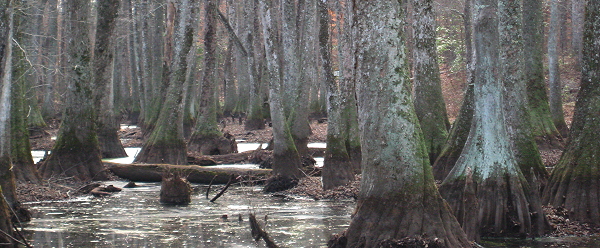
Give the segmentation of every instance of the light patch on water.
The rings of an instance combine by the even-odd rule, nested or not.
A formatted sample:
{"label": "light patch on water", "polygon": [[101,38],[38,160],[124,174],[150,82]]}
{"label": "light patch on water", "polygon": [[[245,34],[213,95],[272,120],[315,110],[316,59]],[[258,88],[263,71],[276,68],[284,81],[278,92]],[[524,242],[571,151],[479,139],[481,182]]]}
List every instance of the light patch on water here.
{"label": "light patch on water", "polygon": [[120,124],[120,129],[134,129],[139,127],[136,125]]}
{"label": "light patch on water", "polygon": [[324,163],[324,158],[322,157],[314,157],[315,162],[316,160],[315,167],[323,167]]}
{"label": "light patch on water", "polygon": [[310,143],[306,146],[309,148],[326,148],[326,143],[323,143],[319,142],[317,143]]}

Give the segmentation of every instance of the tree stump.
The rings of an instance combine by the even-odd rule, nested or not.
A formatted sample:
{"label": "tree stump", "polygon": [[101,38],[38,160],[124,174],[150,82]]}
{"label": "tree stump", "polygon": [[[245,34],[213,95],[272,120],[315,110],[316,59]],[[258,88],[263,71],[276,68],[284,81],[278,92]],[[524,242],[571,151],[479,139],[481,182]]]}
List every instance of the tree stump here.
{"label": "tree stump", "polygon": [[182,205],[191,203],[191,195],[192,191],[190,183],[186,179],[182,177],[178,174],[168,174],[163,176],[160,194],[160,203]]}

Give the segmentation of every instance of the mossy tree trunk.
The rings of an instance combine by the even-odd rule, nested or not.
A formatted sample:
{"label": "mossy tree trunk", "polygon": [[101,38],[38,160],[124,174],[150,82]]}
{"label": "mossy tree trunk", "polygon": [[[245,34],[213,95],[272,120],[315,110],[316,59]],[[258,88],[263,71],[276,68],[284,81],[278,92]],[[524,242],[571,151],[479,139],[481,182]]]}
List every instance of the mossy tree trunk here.
{"label": "mossy tree trunk", "polygon": [[499,33],[501,46],[499,55],[501,60],[500,79],[503,83],[504,87],[505,109],[508,132],[518,165],[531,187],[530,188],[539,192],[539,188],[544,186],[548,177],[548,173],[541,159],[538,147],[532,134],[532,130],[528,108],[525,77],[523,67],[524,54],[521,4],[517,1],[509,0],[511,1],[501,1],[499,8],[499,18],[500,26]]}
{"label": "mossy tree trunk", "polygon": [[340,75],[340,100],[342,104],[341,117],[343,121],[344,143],[348,154],[352,162],[355,174],[361,173],[361,148],[359,132],[358,119],[355,91],[355,58],[354,53],[356,49],[354,39],[355,37],[353,25],[354,21],[353,8],[354,5],[350,2],[343,6],[340,6],[340,12],[344,18],[339,18],[342,22],[337,24],[341,30],[341,39],[337,39],[340,48],[338,51],[339,55]]}
{"label": "mossy tree trunk", "polygon": [[[311,13],[298,10],[310,10],[309,3],[296,4],[294,0],[283,0],[281,3],[281,20],[282,64],[281,68],[283,72],[282,88],[283,104],[285,113],[295,145],[297,151],[300,157],[304,157],[308,156],[308,138],[312,133],[308,120],[309,110],[309,83],[300,81],[314,75],[302,75],[310,72],[310,69],[305,72],[303,67],[314,66],[314,61],[310,61],[315,55],[306,55],[315,49],[314,43],[310,46],[309,41],[315,39],[315,35],[311,28],[310,24],[297,25],[299,20],[303,22],[314,20],[316,13],[316,7],[313,2],[313,9]],[[304,50],[309,46],[311,50]]]}
{"label": "mossy tree trunk", "polygon": [[194,28],[192,26],[192,19],[197,12],[196,2],[193,0],[169,0],[167,3],[167,23],[164,53],[164,81],[162,87],[166,87],[166,92],[165,101],[162,105],[158,119],[149,137],[144,144],[140,152],[134,162],[143,163],[187,164],[187,149],[183,134],[183,115],[184,95],[183,91],[187,66],[187,55],[192,45]]}
{"label": "mossy tree trunk", "polygon": [[323,189],[327,190],[339,186],[346,185],[354,179],[354,168],[346,147],[346,136],[345,123],[342,117],[343,105],[342,107],[343,99],[339,84],[335,80],[331,66],[331,46],[329,40],[329,14],[327,4],[322,1],[318,1],[319,19],[319,47],[322,59],[323,66],[323,70],[325,74],[325,81],[327,85],[328,107],[327,145],[322,173]]}
{"label": "mossy tree trunk", "polygon": [[561,21],[563,13],[562,6],[562,0],[551,0],[549,31],[548,36],[548,69],[549,73],[548,77],[549,81],[549,100],[551,117],[554,124],[564,138],[568,136],[568,128],[564,118],[564,115],[562,99],[562,85],[559,68],[559,50],[561,27]]}
{"label": "mossy tree trunk", "polygon": [[543,58],[544,54],[542,41],[544,37],[543,32],[542,0],[523,0],[523,12],[528,14],[523,14],[523,31],[524,54],[523,67],[527,88],[528,110],[531,121],[532,130],[532,134],[535,138],[540,148],[559,148],[563,147],[561,135],[552,120],[544,74]]}
{"label": "mossy tree trunk", "polygon": [[[521,172],[509,135],[505,121],[505,102],[502,95],[503,89],[501,73],[503,67],[499,62],[500,48],[499,39],[500,33],[505,40],[504,21],[499,27],[499,21],[504,20],[510,1],[486,0],[475,0],[473,4],[473,44],[476,51],[474,73],[475,82],[474,89],[474,114],[469,135],[459,159],[440,187],[440,192],[449,203],[462,226],[470,239],[479,239],[480,235],[493,235],[502,236],[514,234],[521,235],[525,234],[537,236],[542,234],[546,227],[539,197],[529,184]],[[473,215],[474,211],[480,214]]]}
{"label": "mossy tree trunk", "polygon": [[200,89],[199,108],[196,124],[190,140],[188,144],[188,149],[194,151],[199,151],[203,154],[208,155],[216,155],[237,152],[237,146],[234,141],[225,138],[219,128],[217,121],[217,103],[215,91],[216,85],[217,62],[216,58],[217,36],[216,36],[218,16],[217,17],[218,0],[210,0],[206,6],[205,26],[206,32],[204,38],[205,52],[204,56],[205,64],[203,71],[204,74]]}
{"label": "mossy tree trunk", "polygon": [[415,110],[421,126],[428,151],[430,161],[432,165],[441,152],[448,135],[448,129],[450,125],[447,115],[446,107],[442,93],[440,74],[437,58],[436,39],[436,30],[435,15],[433,11],[432,0],[412,0],[411,2],[413,9],[413,21],[412,25],[414,45],[413,52],[413,61],[415,101]]}
{"label": "mossy tree trunk", "polygon": [[402,1],[357,1],[355,6],[356,30],[357,89],[360,129],[362,143],[363,171],[360,191],[355,212],[349,227],[345,234],[347,241],[346,247],[379,247],[384,242],[407,238],[425,237],[431,241],[437,240],[444,247],[467,247],[471,245],[445,202],[437,191],[427,156],[427,152],[412,102],[411,87],[403,37],[403,19],[405,15],[401,8]]}
{"label": "mossy tree trunk", "polygon": [[120,0],[108,0],[98,2],[97,10],[98,12],[94,53],[94,58],[92,62],[93,80],[98,90],[95,93],[95,100],[96,108],[99,112],[98,125],[98,138],[103,158],[127,157],[127,155],[122,145],[117,133],[120,127],[114,112],[114,90],[112,70],[113,61],[113,45],[114,41],[110,39],[113,35],[120,3]]}
{"label": "mossy tree trunk", "polygon": [[40,167],[40,172],[44,178],[59,177],[73,177],[78,180],[106,179],[101,160],[101,153],[98,142],[96,121],[98,117],[98,111],[95,107],[94,94],[98,89],[92,80],[91,59],[92,54],[89,38],[89,16],[91,7],[89,2],[68,0],[64,2],[66,19],[70,21],[65,29],[65,36],[70,37],[66,50],[69,63],[69,68],[65,71],[69,87],[67,99],[60,128],[56,142],[49,157]]}
{"label": "mossy tree trunk", "polygon": [[283,74],[279,58],[283,55],[282,50],[281,36],[277,36],[281,21],[281,13],[279,9],[278,1],[272,0],[260,1],[260,13],[262,25],[263,39],[268,70],[268,79],[270,83],[269,87],[270,113],[272,121],[273,131],[273,142],[274,146],[273,153],[273,175],[290,179],[294,179],[303,176],[301,169],[300,171],[301,162],[284,112],[283,97]]}
{"label": "mossy tree trunk", "polygon": [[583,53],[581,86],[576,104],[569,142],[561,158],[553,171],[547,187],[544,193],[543,202],[558,207],[565,207],[569,214],[569,219],[600,224],[600,159],[600,131],[600,83],[600,3],[596,1],[589,1],[587,7],[583,40]]}
{"label": "mossy tree trunk", "polygon": [[473,57],[472,41],[471,37],[472,31],[471,12],[471,0],[466,0],[464,8],[464,27],[467,31],[465,35],[466,61],[466,88],[464,93],[461,107],[457,116],[451,128],[447,139],[441,151],[433,165],[433,173],[436,180],[444,180],[454,166],[461,154],[470,131],[472,119],[473,119],[474,97]]}
{"label": "mossy tree trunk", "polygon": [[249,75],[251,80],[248,113],[245,123],[244,130],[256,130],[265,128],[265,120],[263,112],[263,101],[261,91],[261,78],[259,67],[258,65],[262,57],[261,49],[255,49],[255,46],[260,45],[260,24],[258,14],[258,4],[253,1],[245,1],[245,13],[247,21],[247,35],[245,44],[248,51],[248,57],[247,55]]}
{"label": "mossy tree trunk", "polygon": [[[34,164],[31,153],[31,148],[29,140],[28,120],[27,115],[30,113],[27,99],[28,97],[27,90],[29,86],[28,81],[30,75],[26,55],[22,49],[13,49],[12,81],[11,114],[10,118],[11,120],[10,130],[11,138],[11,157],[15,176],[18,181],[24,182],[39,183],[41,178]],[[31,16],[25,16],[23,12],[19,11],[14,16],[14,39],[23,46],[31,45],[33,40],[25,38],[27,37],[25,28],[29,25],[36,25],[27,20]],[[24,9],[26,7],[22,1],[15,1],[12,3],[18,3]]]}

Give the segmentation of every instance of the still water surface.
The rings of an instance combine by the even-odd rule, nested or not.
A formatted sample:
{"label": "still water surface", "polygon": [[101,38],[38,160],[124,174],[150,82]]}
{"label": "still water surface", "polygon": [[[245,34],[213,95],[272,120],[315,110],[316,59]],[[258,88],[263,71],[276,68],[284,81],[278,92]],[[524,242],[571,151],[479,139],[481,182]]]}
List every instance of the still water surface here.
{"label": "still water surface", "polygon": [[[258,187],[233,187],[213,204],[205,198],[206,185],[194,185],[197,190],[189,206],[172,206],[159,204],[160,183],[138,183],[140,187],[124,190],[112,196],[103,198],[81,197],[65,202],[43,203],[30,204],[30,207],[34,213],[34,218],[26,227],[26,233],[36,247],[258,247],[250,236],[248,212],[255,212],[261,222],[267,216],[267,230],[276,242],[286,247],[323,247],[331,235],[343,231],[349,223],[350,214],[354,207],[354,201],[316,201],[305,198],[276,197],[263,194]],[[126,182],[109,182],[117,186],[123,186]],[[218,190],[213,187],[212,197]],[[237,220],[241,214],[243,221]]]}

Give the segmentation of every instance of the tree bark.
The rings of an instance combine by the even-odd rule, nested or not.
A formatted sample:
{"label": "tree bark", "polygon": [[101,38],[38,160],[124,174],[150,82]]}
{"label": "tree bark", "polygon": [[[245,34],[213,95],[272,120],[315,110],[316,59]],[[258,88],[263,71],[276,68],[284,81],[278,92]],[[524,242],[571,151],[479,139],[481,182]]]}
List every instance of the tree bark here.
{"label": "tree bark", "polygon": [[[506,115],[504,110],[505,104],[502,94],[501,64],[498,63],[500,47],[499,38],[499,16],[503,16],[507,2],[495,0],[477,0],[473,2],[474,48],[476,52],[474,72],[475,81],[474,92],[474,114],[469,135],[459,159],[440,187],[440,192],[448,202],[469,238],[478,240],[480,235],[495,235],[502,236],[514,234],[541,235],[547,226],[537,224],[544,218],[540,203],[521,171],[518,164],[504,120]],[[473,215],[473,210],[480,214]]]}
{"label": "tree bark", "polygon": [[575,69],[580,71],[582,62],[582,53],[583,33],[584,19],[587,1],[588,0],[571,0],[571,23],[572,37],[571,46],[575,60]]}
{"label": "tree bark", "polygon": [[162,87],[166,87],[166,92],[165,101],[162,105],[158,119],[148,139],[143,146],[135,161],[139,163],[157,163],[180,164],[187,164],[187,150],[185,141],[183,135],[183,85],[185,81],[185,76],[187,68],[187,60],[186,55],[191,47],[193,39],[193,28],[190,21],[195,13],[195,0],[170,0],[167,4],[167,32],[164,45],[164,70],[167,70],[163,74],[165,77]]}
{"label": "tree bark", "polygon": [[564,138],[568,136],[568,128],[564,119],[563,105],[562,100],[562,86],[559,68],[559,47],[560,39],[562,10],[561,11],[562,0],[552,0],[551,3],[550,18],[548,40],[548,50],[549,90],[549,100],[551,117],[554,124]]}
{"label": "tree bark", "polygon": [[354,180],[354,168],[346,147],[345,130],[344,120],[342,119],[343,103],[339,86],[334,77],[331,65],[331,44],[329,41],[329,14],[327,4],[322,1],[318,1],[319,15],[319,48],[321,55],[327,88],[328,111],[327,144],[322,173],[323,189],[327,190],[340,186],[345,185]]}
{"label": "tree bark", "polygon": [[433,165],[433,173],[436,180],[444,180],[454,166],[461,154],[470,131],[473,114],[474,102],[473,98],[474,84],[473,70],[474,64],[474,54],[472,46],[472,22],[471,17],[472,13],[471,4],[472,0],[466,0],[464,8],[464,18],[463,22],[465,30],[466,66],[466,87],[463,96],[462,105],[449,133],[448,137],[441,152]]}
{"label": "tree bark", "polygon": [[[31,148],[29,140],[29,133],[28,129],[27,116],[29,112],[27,97],[27,90],[30,86],[28,82],[30,74],[28,71],[29,67],[24,49],[13,49],[12,80],[11,113],[10,117],[11,121],[10,127],[11,143],[11,159],[16,180],[23,182],[40,183],[41,178],[34,164],[31,153]],[[14,38],[23,48],[33,44],[33,40],[25,35],[27,27],[34,24],[27,20],[28,17],[22,12],[17,12],[14,16]],[[26,7],[22,1],[13,0],[13,3]]]}
{"label": "tree bark", "polygon": [[273,153],[273,175],[293,180],[303,175],[301,169],[301,161],[293,139],[291,133],[284,111],[283,98],[283,73],[280,62],[282,54],[283,56],[281,39],[278,35],[278,31],[280,27],[281,13],[278,12],[279,7],[276,0],[266,0],[260,2],[260,11],[263,35],[263,39],[270,83],[269,87],[270,113],[272,121],[273,131],[273,142],[274,146]]}
{"label": "tree bark", "polygon": [[114,47],[112,38],[120,3],[120,0],[107,0],[96,3],[98,12],[94,53],[94,57],[92,63],[92,79],[98,90],[95,94],[95,101],[96,107],[99,111],[98,126],[98,138],[103,158],[127,157],[127,155],[120,141],[117,133],[120,127],[114,112],[114,91],[112,69]]}
{"label": "tree bark", "polygon": [[532,135],[526,90],[526,84],[523,67],[524,54],[521,5],[518,1],[510,0],[501,0],[499,6],[499,21],[500,51],[499,55],[501,63],[500,66],[500,79],[503,83],[504,87],[505,109],[507,126],[511,144],[516,157],[517,163],[525,177],[534,190],[539,191],[538,187],[543,187],[546,183],[548,177],[548,173],[541,159],[537,145]]}
{"label": "tree bark", "polygon": [[528,14],[523,14],[524,61],[523,67],[527,88],[528,110],[531,121],[532,133],[541,149],[562,148],[563,146],[561,136],[551,117],[550,108],[544,73],[543,58],[544,54],[543,47],[543,25],[542,0],[523,0],[523,12]]}
{"label": "tree bark", "polygon": [[600,161],[596,158],[600,157],[600,123],[598,119],[600,107],[600,4],[596,1],[589,1],[586,13],[583,40],[583,57],[581,87],[577,99],[569,143],[554,170],[544,193],[543,202],[558,207],[565,207],[569,214],[569,219],[598,224],[600,223]]}
{"label": "tree bark", "polygon": [[383,242],[420,236],[432,241],[437,239],[445,247],[468,247],[469,243],[464,233],[445,202],[437,192],[417,118],[413,107],[408,67],[403,39],[404,32],[402,22],[405,17],[399,1],[381,1],[373,2],[357,1],[354,6],[356,21],[356,35],[357,89],[361,139],[362,141],[363,171],[360,191],[355,212],[349,227],[345,234],[347,241],[346,247],[379,247]]}
{"label": "tree bark", "polygon": [[442,93],[440,74],[437,58],[436,39],[436,30],[435,15],[433,11],[432,0],[412,0],[411,2],[413,9],[413,20],[412,24],[414,45],[413,52],[413,70],[415,98],[415,110],[423,133],[431,164],[433,164],[441,151],[448,135],[448,129],[450,125],[447,115],[446,107]]}
{"label": "tree bark", "polygon": [[188,144],[188,149],[192,151],[198,151],[202,154],[207,155],[212,155],[225,154],[237,152],[237,143],[233,140],[227,139],[219,129],[217,122],[217,103],[215,91],[216,83],[215,76],[217,72],[217,64],[216,55],[217,39],[216,34],[218,15],[217,17],[218,0],[209,0],[206,6],[206,14],[205,18],[206,28],[206,32],[204,38],[205,52],[204,57],[205,61],[205,65],[203,69],[204,74],[200,90],[200,101],[198,115],[196,119],[196,125]]}
{"label": "tree bark", "polygon": [[70,68],[66,70],[69,89],[61,126],[55,144],[49,157],[40,167],[40,172],[44,178],[59,177],[73,177],[77,180],[85,181],[94,179],[101,180],[106,178],[101,161],[101,153],[98,143],[96,122],[98,113],[94,103],[94,94],[98,89],[92,80],[91,61],[91,47],[89,39],[89,22],[90,2],[69,0],[65,4],[66,19],[70,20],[65,31],[65,37],[69,37],[68,45],[66,50]]}

